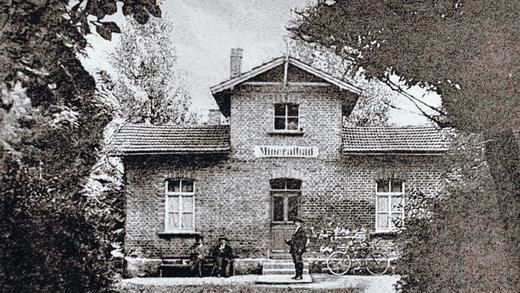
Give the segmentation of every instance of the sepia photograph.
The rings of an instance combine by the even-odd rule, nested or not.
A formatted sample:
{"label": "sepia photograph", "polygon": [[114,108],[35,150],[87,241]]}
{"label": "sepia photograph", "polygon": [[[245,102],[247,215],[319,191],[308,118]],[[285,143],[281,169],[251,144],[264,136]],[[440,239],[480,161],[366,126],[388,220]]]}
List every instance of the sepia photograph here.
{"label": "sepia photograph", "polygon": [[0,289],[1,293],[50,292],[150,293],[287,292],[385,293],[520,292],[520,1],[499,0],[0,0]]}

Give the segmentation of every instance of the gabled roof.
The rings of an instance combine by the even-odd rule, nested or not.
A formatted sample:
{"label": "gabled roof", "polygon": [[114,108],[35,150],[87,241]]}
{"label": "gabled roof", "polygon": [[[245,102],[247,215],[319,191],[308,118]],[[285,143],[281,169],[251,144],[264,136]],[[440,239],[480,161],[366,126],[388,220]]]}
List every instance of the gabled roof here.
{"label": "gabled roof", "polygon": [[131,155],[158,154],[200,154],[229,153],[230,149],[229,126],[225,125],[178,126],[176,125],[155,125],[140,123],[138,124],[127,124],[116,134],[111,145],[114,150],[111,154],[124,156]]}
{"label": "gabled roof", "polygon": [[432,127],[424,126],[410,126],[406,127],[352,127],[343,129],[343,154],[387,154],[396,153],[429,154],[442,153],[447,151],[449,146],[447,140],[441,130]]}
{"label": "gabled roof", "polygon": [[281,56],[254,68],[247,72],[245,72],[236,77],[223,82],[210,88],[213,95],[215,95],[223,91],[228,90],[258,75],[283,64],[287,61],[289,64],[301,69],[318,77],[338,87],[352,92],[356,94],[360,94],[362,90],[351,82],[340,80],[325,72],[311,66],[293,57]]}

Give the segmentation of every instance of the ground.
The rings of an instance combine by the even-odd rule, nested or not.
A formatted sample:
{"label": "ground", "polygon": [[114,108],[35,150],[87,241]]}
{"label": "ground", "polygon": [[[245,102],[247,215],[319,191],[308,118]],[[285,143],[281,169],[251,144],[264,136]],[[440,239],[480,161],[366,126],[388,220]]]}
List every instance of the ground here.
{"label": "ground", "polygon": [[228,278],[217,278],[213,277],[201,278],[135,278],[123,280],[119,285],[119,291],[123,293],[132,293],[136,292],[145,293],[180,292],[190,293],[199,292],[310,292],[353,292],[376,293],[395,292],[393,286],[399,278],[395,275],[375,276],[336,276],[325,274],[312,274],[314,282],[310,284],[272,285],[254,285],[259,275],[247,275],[235,276]]}

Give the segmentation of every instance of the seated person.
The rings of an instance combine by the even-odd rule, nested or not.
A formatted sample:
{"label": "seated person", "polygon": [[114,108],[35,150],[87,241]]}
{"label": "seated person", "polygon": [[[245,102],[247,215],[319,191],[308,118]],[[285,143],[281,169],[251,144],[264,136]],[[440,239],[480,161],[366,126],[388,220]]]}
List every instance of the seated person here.
{"label": "seated person", "polygon": [[220,237],[219,242],[213,249],[214,265],[213,272],[217,272],[217,277],[229,277],[230,273],[231,263],[234,258],[232,248],[229,246],[227,237]]}
{"label": "seated person", "polygon": [[192,247],[191,250],[191,254],[190,256],[192,264],[192,271],[194,272],[195,276],[202,277],[202,269],[204,262],[204,258],[205,258],[207,254],[207,250],[203,242],[203,236],[201,236],[197,235],[195,238],[195,242]]}

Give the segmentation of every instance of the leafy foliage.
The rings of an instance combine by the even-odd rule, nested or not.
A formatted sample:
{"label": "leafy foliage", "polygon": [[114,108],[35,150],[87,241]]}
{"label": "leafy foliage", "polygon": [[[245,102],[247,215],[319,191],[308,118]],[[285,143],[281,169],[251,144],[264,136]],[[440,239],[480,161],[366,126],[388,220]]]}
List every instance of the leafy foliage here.
{"label": "leafy foliage", "polygon": [[[98,160],[91,170],[90,175],[83,191],[86,195],[98,198],[103,197],[102,204],[109,199],[115,200],[117,204],[106,207],[111,211],[113,225],[111,244],[113,248],[112,253],[117,263],[124,263],[122,251],[124,234],[124,223],[125,211],[122,203],[126,197],[123,188],[123,166],[121,157],[111,157],[109,153],[113,150],[110,144],[114,136],[126,122],[142,122],[145,116],[150,116],[152,123],[192,123],[196,122],[196,116],[188,111],[191,101],[189,92],[185,87],[182,79],[176,71],[175,52],[171,43],[172,24],[165,19],[156,19],[152,18],[144,25],[132,20],[123,27],[120,43],[116,46],[116,51],[112,56],[112,61],[118,77],[114,82],[106,71],[100,70],[95,77],[99,94],[111,106],[113,117],[104,129],[102,149]],[[149,102],[154,104],[151,112]],[[120,273],[125,268],[117,268]]]}
{"label": "leafy foliage", "polygon": [[[355,84],[365,90],[359,98],[354,109],[346,119],[345,123],[350,126],[382,126],[388,124],[390,103],[391,99],[398,94],[382,83],[375,79],[368,81],[361,74],[357,74],[354,80]],[[353,66],[349,60],[343,59],[330,50],[321,46],[313,46],[304,42],[293,40],[289,43],[289,54],[337,78],[342,79],[347,78],[351,73]]]}
{"label": "leafy foliage", "polygon": [[[439,116],[429,116],[441,126],[451,126],[464,131],[482,133],[484,138],[484,155],[492,181],[487,183],[487,190],[472,193],[481,201],[478,209],[472,211],[477,214],[494,208],[488,196],[497,195],[498,218],[492,218],[490,223],[503,228],[505,240],[504,251],[516,266],[520,268],[519,250],[520,232],[520,148],[516,132],[520,127],[520,99],[518,93],[520,81],[520,63],[514,57],[520,54],[520,24],[517,13],[520,8],[520,2],[503,0],[495,1],[474,0],[406,1],[401,0],[381,1],[339,0],[335,1],[320,1],[317,5],[298,12],[300,16],[290,29],[295,38],[332,48],[339,55],[352,61],[357,67],[362,68],[368,78],[375,77],[396,88],[390,77],[398,75],[407,86],[419,85],[435,91],[442,97],[443,109],[437,109]],[[449,210],[440,210],[434,222],[445,217],[452,217],[451,225],[436,226],[439,233],[456,233],[465,223],[465,218],[453,217]],[[431,264],[412,258],[405,274],[414,275],[413,269],[432,269]],[[465,255],[454,242],[445,242],[459,258]],[[492,275],[511,285],[509,271],[505,274]],[[449,193],[454,197],[467,198],[469,194],[465,190]],[[424,240],[425,249],[434,249],[435,243]],[[470,271],[471,262],[462,262],[464,269]],[[419,283],[409,282],[410,288],[421,288]],[[435,256],[446,261],[449,254],[440,254]],[[430,262],[434,260],[434,255],[424,254]],[[414,227],[419,232],[423,228],[419,225]],[[422,280],[435,283],[432,278]],[[488,230],[479,231],[483,233],[492,233]],[[463,274],[452,270],[451,274]],[[485,185],[487,181],[476,182]],[[456,209],[461,206],[454,203]],[[490,278],[481,278],[484,282]]]}
{"label": "leafy foliage", "polygon": [[490,2],[485,0],[471,1],[458,0],[424,1],[405,1],[399,0],[383,1],[339,0],[335,1],[323,1],[318,5],[299,12],[301,17],[297,20],[291,30],[295,37],[332,48],[340,55],[353,61],[355,65],[363,68],[367,76],[389,81],[391,75],[397,75],[408,85],[419,85],[430,87],[441,95],[452,125],[468,131],[497,130],[520,126],[518,115],[520,104],[517,86],[520,80],[520,65],[514,57],[520,53],[520,25],[517,12],[520,8],[520,2],[503,0]]}
{"label": "leafy foliage", "polygon": [[[73,97],[86,92],[94,90],[95,85],[93,79],[85,70],[77,58],[76,53],[82,53],[87,45],[85,36],[91,33],[91,26],[96,27],[96,31],[103,37],[107,39],[111,39],[111,34],[120,31],[115,23],[101,20],[107,15],[114,14],[117,9],[116,2],[122,2],[124,15],[133,15],[138,22],[146,23],[150,14],[159,17],[161,12],[155,0],[149,0],[137,2],[132,0],[108,0],[100,1],[92,0],[70,1],[47,0],[43,1],[20,1],[8,0],[0,11],[1,28],[1,48],[2,52],[0,66],[1,78],[8,86],[12,87],[16,81],[20,81],[27,90],[28,95],[34,106],[47,105],[54,102],[63,101],[74,103]],[[55,85],[51,89],[46,85]],[[3,107],[9,107],[4,102]]]}
{"label": "leafy foliage", "polygon": [[[103,292],[111,287],[117,267],[111,259],[112,242],[118,239],[114,232],[121,228],[122,220],[115,218],[113,211],[122,208],[122,200],[118,193],[105,193],[102,197],[90,198],[78,193],[74,194],[57,193],[50,188],[56,180],[46,180],[35,177],[25,170],[17,169],[17,164],[6,162],[12,167],[6,175],[2,177],[0,182],[4,191],[0,202],[2,209],[2,223],[1,227],[2,239],[0,247],[4,253],[0,273],[2,277],[1,292]],[[9,176],[16,176],[16,181]]]}
{"label": "leafy foliage", "polygon": [[104,21],[104,16],[116,13],[118,2],[123,2],[123,12],[144,23],[150,15],[160,16],[160,10],[155,0],[135,1],[131,0],[29,1],[8,0],[0,9],[0,68],[1,110],[0,146],[1,150],[0,183],[2,194],[0,201],[0,245],[3,255],[0,265],[0,287],[2,292],[101,292],[107,290],[114,276],[110,259],[110,244],[117,236],[112,232],[120,221],[109,211],[115,196],[107,194],[99,198],[91,198],[82,193],[83,186],[92,166],[97,160],[103,128],[112,117],[97,93],[95,80],[80,63],[77,54],[83,54],[87,45],[86,36],[94,27],[101,36],[107,39],[120,30],[116,24]]}
{"label": "leafy foliage", "polygon": [[397,242],[401,255],[397,262],[397,273],[402,276],[398,286],[405,292],[515,292],[518,287],[519,273],[514,260],[509,257],[507,229],[501,219],[501,211],[499,207],[500,196],[493,188],[493,183],[484,156],[481,136],[460,133],[446,162],[453,170],[446,179],[447,187],[440,197],[427,197],[418,190],[407,197],[406,214],[405,221],[398,224],[402,229],[398,236]]}
{"label": "leafy foliage", "polygon": [[177,70],[175,51],[171,43],[172,25],[167,19],[151,19],[146,25],[130,20],[128,25],[124,27],[120,42],[112,56],[112,63],[117,71],[117,78],[112,92],[118,102],[118,113],[124,120],[133,121],[139,121],[148,116],[152,123],[195,123],[195,116],[190,113],[191,99],[190,93],[185,86],[185,82]]}

